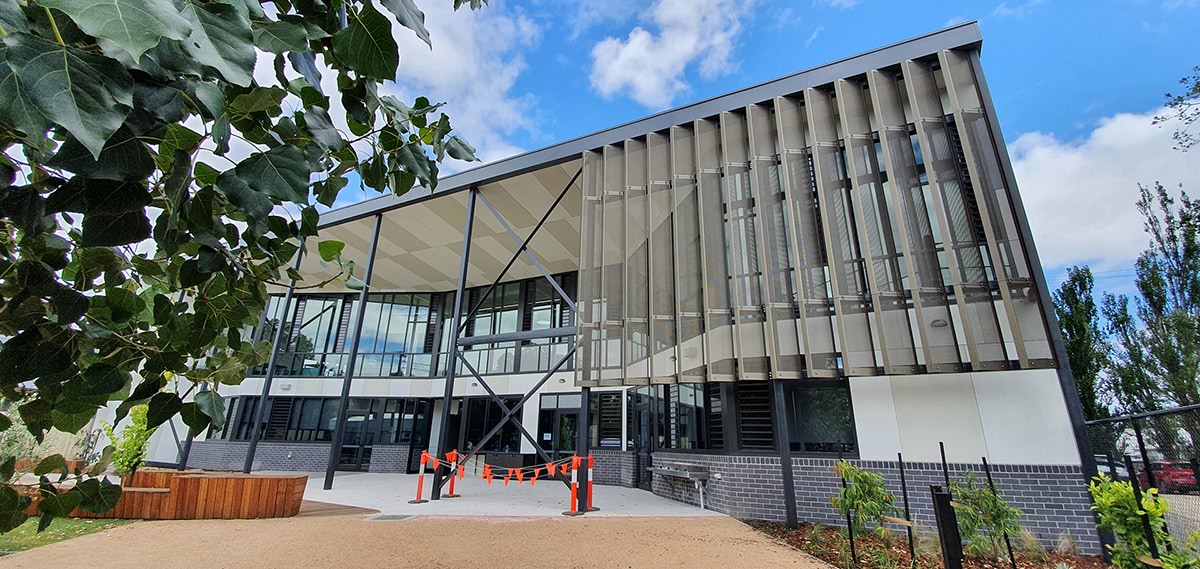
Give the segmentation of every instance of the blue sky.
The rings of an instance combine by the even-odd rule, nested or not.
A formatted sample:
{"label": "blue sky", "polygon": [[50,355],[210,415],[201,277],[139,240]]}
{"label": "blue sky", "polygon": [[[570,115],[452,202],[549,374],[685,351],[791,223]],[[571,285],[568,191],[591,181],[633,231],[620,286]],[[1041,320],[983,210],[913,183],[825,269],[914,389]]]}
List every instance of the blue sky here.
{"label": "blue sky", "polygon": [[[1134,204],[1138,183],[1162,182],[1194,189],[1200,184],[1200,150],[1184,153],[1171,150],[1170,131],[1150,124],[1167,91],[1200,60],[1200,7],[1197,0],[1067,2],[1052,0],[1004,0],[923,3],[847,0],[494,0],[481,13],[451,12],[448,0],[421,0],[434,43],[432,52],[409,34],[398,32],[403,54],[399,81],[390,90],[402,95],[426,94],[447,102],[453,124],[490,160],[549,145],[669,108],[717,95],[968,20],[978,20],[984,37],[982,59],[1051,286],[1070,264],[1091,263],[1102,288],[1128,291],[1132,262],[1145,243]],[[342,203],[363,197],[348,191]]]}

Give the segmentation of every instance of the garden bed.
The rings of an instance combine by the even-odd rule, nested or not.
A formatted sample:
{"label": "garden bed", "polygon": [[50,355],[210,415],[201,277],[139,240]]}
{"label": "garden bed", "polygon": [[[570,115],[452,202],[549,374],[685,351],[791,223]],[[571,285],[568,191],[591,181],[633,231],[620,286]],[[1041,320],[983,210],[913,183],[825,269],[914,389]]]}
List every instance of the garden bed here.
{"label": "garden bed", "polygon": [[[844,528],[803,523],[795,530],[790,530],[782,523],[750,521],[749,525],[762,532],[837,567],[855,567],[851,560],[849,543]],[[858,556],[857,567],[886,569],[911,567],[908,547],[907,532],[893,530],[888,547],[876,534],[856,535],[855,543]],[[1065,551],[1040,549],[1036,547],[1021,549],[1017,538],[1013,544],[1018,569],[1063,569],[1063,565],[1070,569],[1104,569],[1108,567],[1100,557],[1079,555],[1070,551],[1071,545],[1064,544]],[[917,554],[917,567],[921,569],[939,569],[943,567],[940,550],[935,534],[923,531],[914,544]],[[968,556],[964,561],[964,569],[1007,569],[1012,566],[1005,555],[1000,559],[982,559]]]}

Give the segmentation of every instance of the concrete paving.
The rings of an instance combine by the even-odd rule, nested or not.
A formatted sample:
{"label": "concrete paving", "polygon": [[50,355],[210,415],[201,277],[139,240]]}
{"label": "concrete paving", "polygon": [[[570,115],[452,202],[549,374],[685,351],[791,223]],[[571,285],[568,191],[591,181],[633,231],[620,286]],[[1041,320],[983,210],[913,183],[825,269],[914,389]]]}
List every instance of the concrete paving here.
{"label": "concrete paving", "polygon": [[[506,488],[502,478],[494,479],[490,486],[478,477],[469,476],[456,482],[456,491],[462,497],[428,502],[423,504],[408,504],[416,495],[417,475],[366,473],[336,473],[333,490],[323,490],[324,474],[311,474],[304,497],[306,501],[313,501],[374,509],[387,516],[472,516],[559,517],[568,506],[569,488],[558,481],[541,479],[533,486],[527,481],[519,485],[514,478]],[[595,488],[594,504],[600,511],[587,513],[588,517],[719,517],[725,515],[658,496],[644,490],[598,484]],[[423,498],[429,499],[432,476],[426,475]]]}

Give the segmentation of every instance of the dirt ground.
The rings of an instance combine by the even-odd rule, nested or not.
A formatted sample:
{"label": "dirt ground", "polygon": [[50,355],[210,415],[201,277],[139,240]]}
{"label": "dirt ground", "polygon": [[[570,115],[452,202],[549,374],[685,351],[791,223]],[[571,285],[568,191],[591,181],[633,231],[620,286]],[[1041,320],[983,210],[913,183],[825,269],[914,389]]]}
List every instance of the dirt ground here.
{"label": "dirt ground", "polygon": [[473,518],[419,517],[395,521],[367,520],[371,511],[306,502],[301,515],[291,519],[141,522],[0,558],[0,568],[90,567],[130,569],[172,567],[245,568],[368,567],[470,568],[474,567],[561,568],[668,567],[729,567],[829,569],[828,565],[769,538],[732,518]]}

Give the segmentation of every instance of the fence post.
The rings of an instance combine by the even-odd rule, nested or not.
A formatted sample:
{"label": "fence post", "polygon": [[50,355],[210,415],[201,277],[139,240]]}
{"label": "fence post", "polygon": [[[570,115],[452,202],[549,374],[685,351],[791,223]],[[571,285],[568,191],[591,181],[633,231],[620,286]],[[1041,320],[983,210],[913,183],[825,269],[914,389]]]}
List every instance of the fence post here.
{"label": "fence post", "polygon": [[941,463],[944,477],[946,491],[949,492],[950,486],[950,478],[946,456],[944,442],[939,441],[939,447]]}
{"label": "fence post", "polygon": [[[1136,418],[1131,420],[1134,431],[1147,481],[1148,488],[1157,488],[1158,486],[1156,478],[1153,472],[1143,436],[1140,423]],[[1131,468],[1130,473],[1131,477],[1135,474]]]}
{"label": "fence post", "polygon": [[[849,542],[852,559],[856,567],[858,564],[855,540],[855,535],[852,516],[852,512],[847,510],[846,518]],[[848,489],[844,476],[839,476],[842,490]]]}
{"label": "fence post", "polygon": [[[999,499],[999,495],[994,482],[990,466],[986,458],[981,456],[982,463],[991,492]],[[1011,565],[1013,569],[1017,568],[1010,537],[1006,530],[1003,534],[1004,540]]]}
{"label": "fence post", "polygon": [[915,569],[917,565],[917,561],[915,552],[914,537],[908,492],[903,458],[901,453],[897,453],[900,479],[904,506],[905,520],[911,523],[906,527],[907,532],[910,557],[910,566]]}
{"label": "fence post", "polygon": [[[1148,515],[1143,511],[1141,516],[1143,524],[1143,530],[1149,546],[1152,558],[1159,559],[1159,554],[1156,541],[1151,526]],[[1131,484],[1133,491],[1135,502],[1141,510],[1142,494],[1139,485],[1132,473],[1133,469],[1133,458],[1129,455],[1125,455],[1124,459],[1127,467],[1131,473]]]}
{"label": "fence post", "polygon": [[933,501],[934,510],[945,569],[962,569],[963,555],[961,536],[958,529],[956,513],[951,503],[951,498],[948,489],[935,485],[930,487]]}

